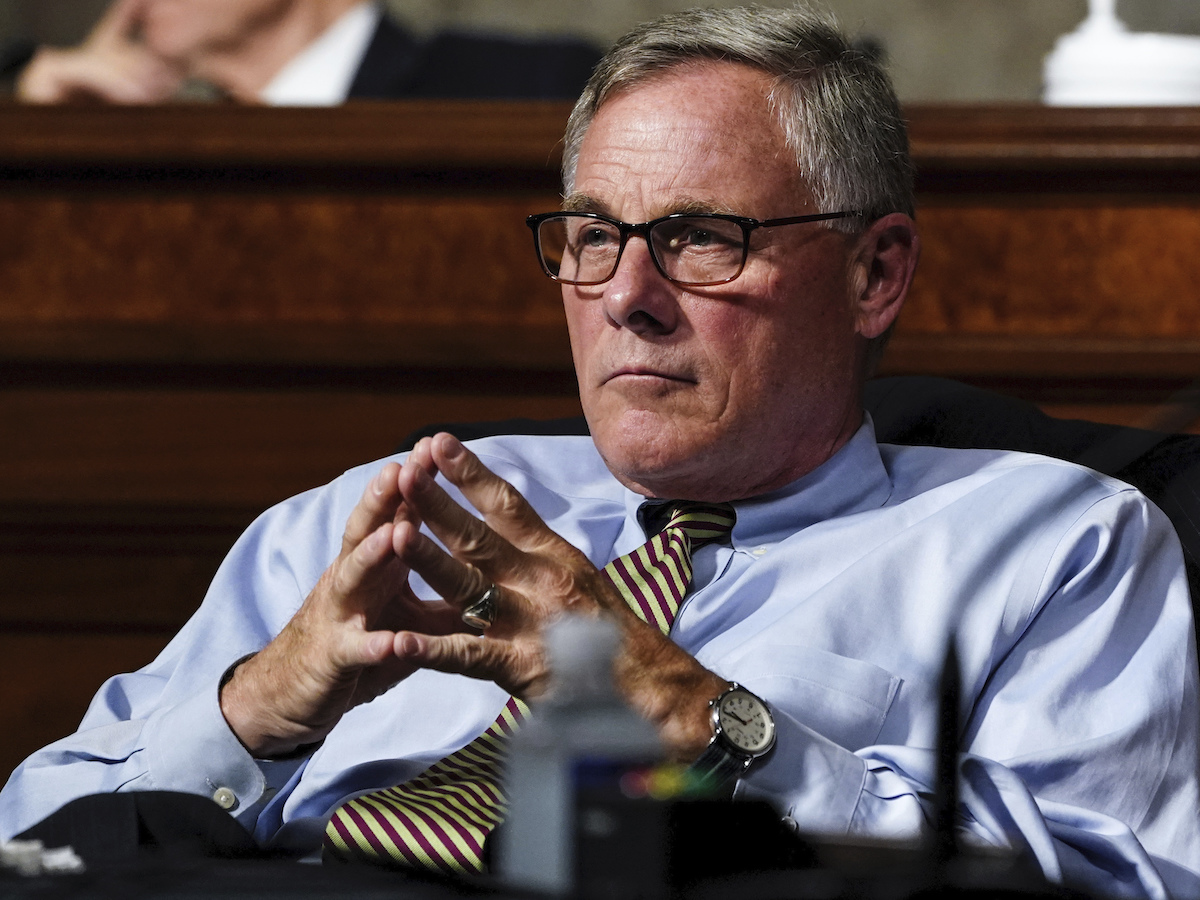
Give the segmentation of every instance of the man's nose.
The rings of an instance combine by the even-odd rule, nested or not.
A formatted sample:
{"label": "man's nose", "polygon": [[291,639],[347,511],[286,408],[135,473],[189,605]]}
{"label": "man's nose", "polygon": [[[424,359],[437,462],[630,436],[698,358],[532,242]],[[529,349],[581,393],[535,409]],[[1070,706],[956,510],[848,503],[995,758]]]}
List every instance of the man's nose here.
{"label": "man's nose", "polygon": [[652,259],[647,242],[636,234],[628,240],[613,278],[603,285],[603,299],[606,316],[613,323],[637,333],[670,333],[677,326],[679,309],[676,286],[663,276]]}

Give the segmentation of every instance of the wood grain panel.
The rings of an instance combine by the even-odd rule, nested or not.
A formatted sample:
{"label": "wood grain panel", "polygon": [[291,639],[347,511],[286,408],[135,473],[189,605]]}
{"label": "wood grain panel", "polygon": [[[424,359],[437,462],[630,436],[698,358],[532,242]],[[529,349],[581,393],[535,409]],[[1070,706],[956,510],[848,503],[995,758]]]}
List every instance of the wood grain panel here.
{"label": "wood grain panel", "polygon": [[560,102],[405,101],[396,103],[360,102],[327,109],[242,107],[227,105],[177,105],[150,107],[89,106],[43,107],[0,103],[0,165],[16,177],[24,166],[44,170],[55,167],[146,166],[314,168],[465,169],[554,172],[558,164],[558,149],[571,104]]}
{"label": "wood grain panel", "polygon": [[0,630],[39,632],[58,630],[70,633],[173,633],[199,605],[219,564],[239,534],[261,510],[257,508],[167,507],[160,506],[55,504],[0,504]]}
{"label": "wood grain panel", "polygon": [[1124,340],[1200,338],[1200,205],[1119,202],[1082,203],[1063,197],[1039,197],[1036,203],[999,203],[924,204],[918,217],[925,248],[910,297],[897,332],[908,335],[991,335],[1038,337],[1118,338]]}
{"label": "wood grain panel", "polygon": [[536,326],[561,322],[559,291],[539,270],[524,216],[557,205],[555,195],[532,195],[515,199],[310,196],[51,196],[0,196],[0,276],[7,288],[0,295],[0,323],[182,323],[230,325],[364,322],[413,326],[485,325]]}
{"label": "wood grain panel", "polygon": [[[332,109],[276,109],[200,106],[142,107],[33,107],[0,103],[0,171],[17,178],[28,167],[44,171],[58,167],[139,166],[336,168],[349,165],[357,169],[494,170],[556,172],[569,103],[492,103],[407,101],[395,103],[359,103]],[[914,104],[906,107],[913,156],[923,176],[984,173],[997,185],[1020,171],[1107,171],[1115,166],[1129,173],[1200,172],[1200,110],[1193,108],[1058,108],[1013,104],[943,105]],[[934,181],[926,187],[945,186],[945,181]]]}
{"label": "wood grain panel", "polygon": [[924,171],[981,170],[995,173],[1053,167],[1062,170],[1103,167],[1114,162],[1129,171],[1200,169],[1200,109],[1185,107],[1156,108],[1140,107],[1085,108],[1050,107],[1039,104],[918,104],[906,106],[912,154]]}
{"label": "wood grain panel", "polygon": [[516,417],[547,418],[579,414],[578,399],[572,395],[462,393],[389,394],[336,392],[147,390],[0,390],[0,503],[142,504],[152,506],[260,508],[327,481],[348,468],[388,455],[411,430],[438,421],[470,421]]}
{"label": "wood grain panel", "polygon": [[496,392],[514,378],[570,376],[572,365],[565,321],[561,320],[543,325],[467,322],[445,326],[398,323],[345,322],[335,323],[197,323],[187,322],[128,323],[101,321],[58,323],[14,323],[0,328],[0,385],[52,380],[65,385],[117,378],[126,383],[158,384],[159,378],[236,386],[237,381],[252,385],[268,379],[279,385],[340,384],[349,381],[401,389],[414,368],[440,372],[443,377],[460,384],[473,378],[478,390]]}
{"label": "wood grain panel", "polygon": [[[405,365],[469,366],[490,360],[507,367],[566,369],[555,290],[536,270],[522,216],[555,203],[555,168],[566,107],[560,104],[409,104],[374,104],[336,110],[133,109],[39,110],[0,107],[0,275],[9,289],[0,298],[0,360],[239,362],[305,361],[348,366]],[[916,107],[908,109],[927,249],[910,308],[901,322],[892,369],[984,377],[1009,364],[1004,337],[1069,339],[1072,372],[1134,375],[1143,356],[1117,347],[1122,341],[1200,341],[1191,301],[1200,170],[1200,113],[1194,110],[1050,110],[1039,107]],[[1023,354],[1021,364],[1031,378],[1056,371],[1054,353]],[[1150,378],[1163,372],[1164,347],[1154,346],[1144,354]]]}

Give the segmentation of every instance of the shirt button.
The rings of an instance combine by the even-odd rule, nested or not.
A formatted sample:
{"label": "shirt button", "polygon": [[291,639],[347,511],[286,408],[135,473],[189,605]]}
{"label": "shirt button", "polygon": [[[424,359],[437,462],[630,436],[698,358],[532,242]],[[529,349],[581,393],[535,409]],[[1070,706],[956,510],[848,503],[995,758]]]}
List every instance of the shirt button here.
{"label": "shirt button", "polygon": [[226,787],[220,787],[213,793],[212,798],[215,803],[222,809],[227,811],[233,809],[237,804],[237,797],[233,790]]}
{"label": "shirt button", "polygon": [[756,557],[760,557],[764,555],[768,552],[768,547],[764,546],[760,546],[755,548],[751,552],[751,554]]}

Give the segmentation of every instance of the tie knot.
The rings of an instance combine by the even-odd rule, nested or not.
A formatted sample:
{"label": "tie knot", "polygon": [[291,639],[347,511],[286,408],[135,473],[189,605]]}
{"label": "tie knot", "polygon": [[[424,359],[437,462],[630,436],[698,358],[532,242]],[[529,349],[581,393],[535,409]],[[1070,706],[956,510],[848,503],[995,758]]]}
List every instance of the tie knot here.
{"label": "tie knot", "polygon": [[667,520],[663,530],[679,529],[689,538],[690,544],[694,548],[710,543],[726,541],[736,521],[736,513],[730,504],[711,504],[690,502],[674,502],[667,505]]}

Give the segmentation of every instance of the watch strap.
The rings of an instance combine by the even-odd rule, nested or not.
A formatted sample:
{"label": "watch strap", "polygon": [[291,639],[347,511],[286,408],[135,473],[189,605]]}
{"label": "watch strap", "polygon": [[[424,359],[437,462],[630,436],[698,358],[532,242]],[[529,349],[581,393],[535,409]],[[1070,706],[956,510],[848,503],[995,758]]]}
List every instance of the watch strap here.
{"label": "watch strap", "polygon": [[689,768],[692,772],[715,785],[722,785],[737,778],[749,767],[751,760],[734,754],[725,747],[723,742],[715,735],[701,755]]}

